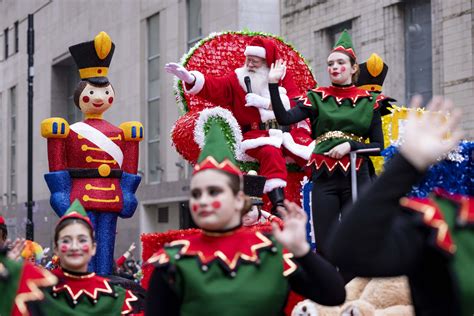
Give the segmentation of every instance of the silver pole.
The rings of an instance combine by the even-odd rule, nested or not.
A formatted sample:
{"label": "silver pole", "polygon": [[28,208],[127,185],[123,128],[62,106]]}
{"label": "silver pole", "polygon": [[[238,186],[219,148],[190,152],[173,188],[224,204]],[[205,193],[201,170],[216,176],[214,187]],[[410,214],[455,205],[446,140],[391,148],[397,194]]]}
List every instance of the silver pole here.
{"label": "silver pole", "polygon": [[379,149],[373,148],[369,148],[365,149],[361,149],[353,151],[350,152],[350,158],[351,178],[351,183],[352,199],[353,203],[357,200],[358,194],[357,189],[358,191],[357,184],[356,160],[358,152],[359,153],[367,153],[374,152],[374,153],[379,151]]}

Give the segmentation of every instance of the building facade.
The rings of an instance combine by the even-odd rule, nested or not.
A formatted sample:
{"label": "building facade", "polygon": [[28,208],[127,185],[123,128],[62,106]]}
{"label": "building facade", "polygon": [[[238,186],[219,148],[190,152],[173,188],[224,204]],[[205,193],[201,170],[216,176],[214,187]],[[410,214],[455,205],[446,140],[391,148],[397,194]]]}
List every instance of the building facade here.
{"label": "building facade", "polygon": [[34,86],[33,185],[35,240],[46,247],[52,247],[52,234],[57,218],[49,204],[49,191],[42,175],[48,172],[47,144],[40,134],[40,122],[47,117],[56,116],[63,117],[71,124],[82,119],[82,114],[73,103],[73,92],[80,78],[67,47],[80,42],[92,40],[99,31],[107,31],[116,46],[108,77],[116,92],[115,104],[105,113],[104,118],[117,126],[123,121],[140,120],[145,128],[145,137],[140,146],[139,172],[143,178],[137,193],[140,205],[132,219],[118,221],[116,244],[116,256],[120,255],[134,240],[138,245],[140,233],[157,232],[188,226],[187,199],[189,188],[189,167],[178,155],[171,145],[169,133],[180,114],[173,93],[173,77],[163,71],[164,63],[178,60],[186,51],[207,34],[217,31],[247,29],[278,34],[280,29],[279,0],[261,0],[262,6],[255,7],[254,0],[120,0],[95,1],[91,0],[70,1],[64,0],[0,0],[0,151],[0,212],[6,219],[11,238],[25,236],[27,189],[27,15],[34,14],[35,43],[34,60]]}
{"label": "building facade", "polygon": [[405,105],[413,94],[420,93],[427,101],[431,96],[441,94],[454,100],[455,105],[463,109],[462,123],[468,138],[474,138],[474,108],[471,103],[474,97],[473,55],[474,51],[473,4],[472,0],[362,0],[358,1],[344,0],[281,0],[281,20],[282,36],[292,43],[305,56],[312,66],[314,75],[319,84],[324,85],[330,84],[326,69],[326,58],[342,29],[348,29],[353,37],[353,42],[359,62],[363,62],[374,52],[381,56],[390,68],[384,84],[384,93],[398,100],[398,104]]}

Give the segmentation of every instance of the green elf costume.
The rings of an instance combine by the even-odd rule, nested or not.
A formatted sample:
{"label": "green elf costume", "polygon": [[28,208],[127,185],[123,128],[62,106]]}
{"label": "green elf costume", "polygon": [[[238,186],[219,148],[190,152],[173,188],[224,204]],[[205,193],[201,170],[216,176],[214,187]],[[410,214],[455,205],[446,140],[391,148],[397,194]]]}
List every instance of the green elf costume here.
{"label": "green elf costume", "polygon": [[453,315],[473,316],[474,312],[474,201],[472,196],[449,193],[441,189],[436,189],[426,198],[405,197],[415,184],[419,184],[423,176],[402,154],[397,154],[389,163],[385,171],[364,195],[360,197],[345,219],[338,227],[329,241],[330,249],[329,256],[339,267],[363,277],[382,277],[404,275],[408,276],[413,303],[416,315],[430,316]]}
{"label": "green elf costume", "polygon": [[[130,291],[111,283],[108,279],[89,272],[83,273],[69,271],[59,268],[52,271],[58,280],[57,284],[47,290],[45,300],[41,307],[45,315],[51,316],[60,315],[81,315],[96,316],[131,314],[133,310],[132,302],[137,301],[137,297]],[[92,228],[92,224],[83,207],[79,201],[75,200],[58,223],[58,224],[67,219],[73,218],[84,222]]]}
{"label": "green elf costume", "polygon": [[[300,98],[297,106],[286,112],[277,93],[278,84],[269,84],[272,104],[278,124],[288,125],[304,119],[309,118],[312,126],[312,136],[315,141],[315,146],[312,156],[307,164],[313,168],[312,179],[313,183],[312,196],[312,207],[316,246],[319,253],[326,253],[325,241],[331,226],[340,219],[342,207],[351,201],[351,180],[349,175],[350,159],[348,154],[339,159],[329,157],[325,154],[341,143],[349,142],[351,151],[362,149],[370,149],[375,150],[369,155],[379,155],[383,145],[383,136],[381,118],[378,110],[380,106],[377,100],[377,94],[358,87],[353,83],[343,86],[334,84],[327,87],[316,87]],[[331,53],[337,52],[347,55],[352,65],[356,63],[356,56],[350,35],[344,30],[335,45]],[[358,188],[371,181],[367,160],[367,156],[360,155],[356,162]]]}
{"label": "green elf costume", "polygon": [[[147,262],[155,267],[149,283],[145,315],[178,315],[209,316],[216,315],[237,316],[281,315],[285,305],[290,289],[315,301],[327,305],[337,305],[343,303],[345,295],[342,279],[334,268],[321,257],[311,252],[302,257],[296,258],[282,247],[272,236],[239,225],[226,231],[209,231],[203,230],[199,233],[171,242],[151,257]],[[240,177],[242,185],[242,174],[224,138],[224,134],[218,122],[213,121],[206,136],[205,144],[194,170],[194,174],[207,169],[219,170]]]}
{"label": "green elf costume", "polygon": [[7,249],[1,249],[0,254],[0,316],[18,316],[41,315],[33,305],[44,298],[43,288],[51,286],[55,284],[57,280],[50,272],[29,262],[19,262],[11,260],[7,258]]}

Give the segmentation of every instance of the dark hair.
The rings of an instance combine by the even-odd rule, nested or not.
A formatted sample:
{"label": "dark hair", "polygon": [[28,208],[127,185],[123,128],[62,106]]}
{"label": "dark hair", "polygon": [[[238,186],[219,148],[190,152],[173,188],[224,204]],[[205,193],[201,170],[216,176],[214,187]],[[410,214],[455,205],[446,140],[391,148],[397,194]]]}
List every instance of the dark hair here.
{"label": "dark hair", "polygon": [[54,236],[54,243],[56,247],[59,236],[59,233],[65,228],[70,225],[76,223],[80,224],[87,228],[87,230],[88,230],[93,243],[95,243],[95,239],[93,230],[91,226],[88,223],[81,219],[77,218],[68,218],[62,221],[56,226]]}
{"label": "dark hair", "polygon": [[354,58],[349,54],[343,51],[331,51],[330,55],[331,54],[334,52],[336,52],[341,53],[349,57],[349,58],[351,65],[352,66],[356,65],[356,71],[352,76],[351,78],[352,82],[350,83],[354,84],[356,83],[359,77],[360,73],[360,69],[358,64]]}
{"label": "dark hair", "polygon": [[[236,195],[242,190],[241,184],[243,180],[237,175],[229,173],[224,171],[219,170],[215,170],[227,176],[229,180],[228,184],[235,196]],[[246,194],[243,208],[241,214],[244,215],[248,212],[249,212],[252,206],[252,202],[250,198]]]}
{"label": "dark hair", "polygon": [[8,232],[7,227],[5,224],[0,224],[1,239],[6,240],[8,236]]}
{"label": "dark hair", "polygon": [[95,87],[106,87],[110,85],[112,88],[113,90],[113,87],[110,82],[107,82],[103,84],[93,84],[90,82],[85,80],[81,80],[77,85],[75,90],[73,100],[74,98],[74,104],[79,108],[80,108],[79,105],[80,100],[79,99],[81,94],[87,85],[88,84],[89,84]]}

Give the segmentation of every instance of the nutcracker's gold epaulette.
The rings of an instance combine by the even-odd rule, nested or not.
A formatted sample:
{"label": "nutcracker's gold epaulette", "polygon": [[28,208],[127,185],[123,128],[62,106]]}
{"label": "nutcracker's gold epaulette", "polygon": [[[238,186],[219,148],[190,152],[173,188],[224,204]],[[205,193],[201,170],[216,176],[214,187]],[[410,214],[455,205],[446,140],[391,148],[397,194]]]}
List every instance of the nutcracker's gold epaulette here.
{"label": "nutcracker's gold epaulette", "polygon": [[68,136],[70,129],[68,122],[64,119],[59,117],[54,117],[43,120],[41,123],[41,135],[46,138],[65,138]]}
{"label": "nutcracker's gold epaulette", "polygon": [[123,130],[124,138],[125,141],[142,141],[144,137],[143,125],[140,122],[136,121],[128,121],[130,122],[125,122],[120,125],[119,127]]}

